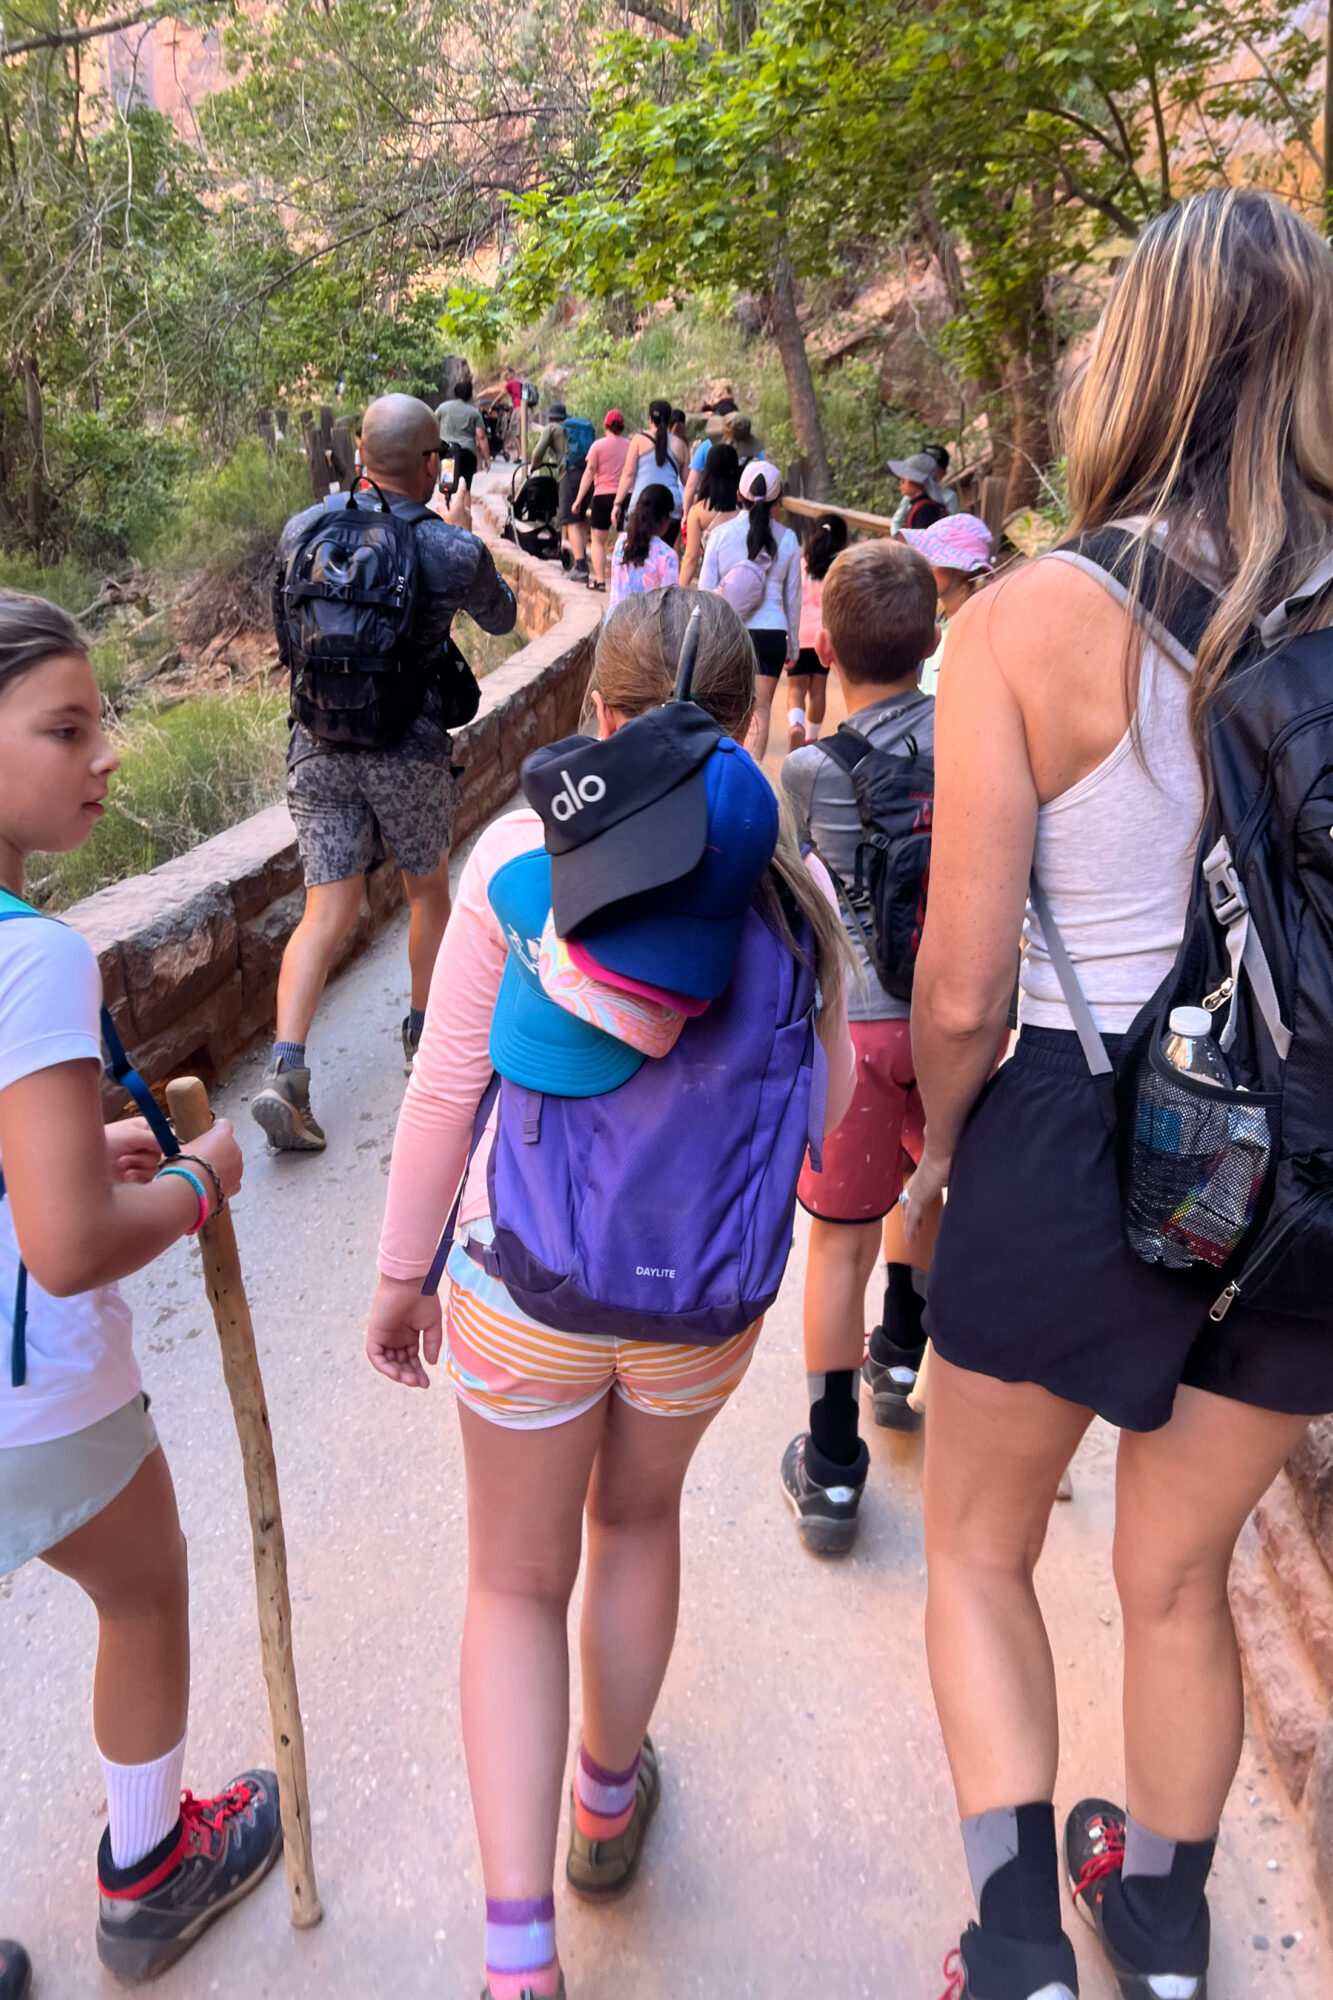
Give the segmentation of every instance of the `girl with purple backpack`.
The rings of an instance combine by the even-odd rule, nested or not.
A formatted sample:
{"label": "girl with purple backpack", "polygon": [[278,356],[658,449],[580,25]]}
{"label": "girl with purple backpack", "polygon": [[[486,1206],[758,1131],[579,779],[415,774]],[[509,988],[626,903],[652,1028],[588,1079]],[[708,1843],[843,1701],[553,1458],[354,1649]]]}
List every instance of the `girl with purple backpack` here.
{"label": "girl with purple backpack", "polygon": [[[629,1160],[628,1199],[615,1207],[616,1225],[584,1245],[581,1272],[605,1253],[637,1255],[640,1288],[677,1276],[663,1247],[646,1247],[653,1224],[669,1228],[660,1197],[663,1154],[652,1140],[650,1111],[660,1113],[690,1048],[715,1050],[727,1024],[774,1017],[773,994],[755,989],[753,966],[769,967],[775,982],[804,994],[828,1071],[827,1107],[810,1095],[809,1124],[831,1130],[850,1102],[854,1071],[843,990],[843,945],[830,882],[814,858],[804,862],[762,776],[740,749],[754,706],[754,651],[736,613],[721,599],[674,589],[629,598],[606,622],[598,643],[591,697],[600,743],[571,738],[539,756],[552,788],[542,813],[523,807],[496,822],[479,838],[438,960],[417,1064],[398,1123],[367,1355],[388,1378],[410,1387],[429,1386],[426,1364],[444,1360],[455,1388],[468,1478],[469,1583],[461,1662],[462,1725],[487,1895],[488,2000],[540,2000],[566,1991],[556,1950],[552,1892],[569,1716],[568,1601],[579,1568],[584,1515],[589,1525],[581,1638],[583,1705],[566,1878],[578,1893],[596,1900],[629,1887],[658,1798],[658,1762],[646,1732],[672,1649],[679,1593],[679,1510],[682,1484],[701,1437],[744,1375],[762,1324],[762,1310],[728,1334],[725,1321],[708,1317],[709,1332],[648,1340],[637,1335],[654,1322],[632,1312],[593,1333],[531,1317],[495,1274],[514,1177],[540,1175],[541,1138],[549,1143],[586,1116],[623,1129],[612,1142]],[[640,781],[653,795],[645,820],[674,804],[658,797],[660,760],[679,736],[708,735],[709,843],[716,843],[723,779],[752,798],[754,812],[771,816],[766,845],[750,878],[743,941],[725,988],[725,964],[704,980],[710,1001],[597,964],[576,937],[554,932],[561,911],[560,842],[607,789],[587,762],[624,731],[648,731]],[[729,1090],[711,1089],[702,1152],[697,1111],[683,1101],[669,1138],[685,1129],[704,1168],[730,1144],[744,1158],[752,1101],[741,1034]],[[522,1081],[524,1052],[540,1064],[563,1036],[568,1060],[603,1066],[559,1096],[538,1076],[513,1132],[505,1094]],[[423,1280],[461,1180],[447,1304],[423,1295]],[[677,659],[693,613],[700,639],[692,705],[670,703]],[[808,1112],[769,1202],[784,1206],[779,1275]],[[640,857],[633,818],[611,827],[615,865],[635,869]],[[570,1145],[571,1213],[596,1213],[598,1192],[578,1185],[581,1145]],[[768,1031],[773,1048],[814,1048],[801,1019]],[[690,919],[650,909],[643,928],[687,936]],[[551,994],[577,994],[594,1011],[575,1020]],[[484,1107],[494,1070],[504,1070],[498,1112]],[[582,1023],[590,1018],[635,1038],[633,1046]],[[615,957],[613,942],[588,932],[590,947]],[[794,1091],[770,1092],[783,1119]],[[524,769],[529,796],[540,796],[531,764]]]}

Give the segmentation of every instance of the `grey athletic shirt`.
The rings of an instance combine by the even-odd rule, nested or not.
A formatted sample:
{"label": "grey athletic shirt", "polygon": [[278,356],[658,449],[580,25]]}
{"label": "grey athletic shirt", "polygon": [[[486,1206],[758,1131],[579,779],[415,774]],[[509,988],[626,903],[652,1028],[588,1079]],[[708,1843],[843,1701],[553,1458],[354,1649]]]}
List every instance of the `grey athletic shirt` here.
{"label": "grey athletic shirt", "polygon": [[[850,892],[854,878],[856,850],[863,837],[850,777],[815,743],[791,753],[782,764],[781,781],[796,817],[802,842],[812,844],[827,866],[841,878]],[[910,735],[922,752],[933,752],[934,700],[914,689],[864,708],[848,718],[849,724],[878,748],[890,751],[902,750]],[[911,1005],[885,992],[873,970],[861,935],[840,901],[840,913],[859,968],[848,983],[848,1018],[853,1021],[908,1019]]]}

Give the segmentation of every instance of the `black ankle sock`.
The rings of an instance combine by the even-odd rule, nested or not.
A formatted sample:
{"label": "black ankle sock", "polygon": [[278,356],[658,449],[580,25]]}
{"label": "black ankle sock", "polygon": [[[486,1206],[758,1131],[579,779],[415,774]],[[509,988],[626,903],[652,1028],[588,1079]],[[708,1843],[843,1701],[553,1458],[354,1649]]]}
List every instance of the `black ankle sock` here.
{"label": "black ankle sock", "polygon": [[826,1372],[824,1376],[824,1394],[810,1405],[810,1434],[824,1459],[840,1466],[852,1466],[859,1458],[858,1408],[856,1386],[858,1371],[847,1369]]}
{"label": "black ankle sock", "polygon": [[1054,1943],[1062,1933],[1054,1807],[1048,1802],[1037,1802],[987,1812],[963,1822],[963,1836],[982,1928],[1008,1938],[1037,1943]]}
{"label": "black ankle sock", "polygon": [[[1215,1840],[1168,1843],[1153,1836],[1153,1845],[1161,1850],[1160,1859],[1165,1861],[1170,1851],[1169,1867],[1163,1872],[1124,1874],[1122,1880],[1124,1902],[1131,1916],[1145,1932],[1168,1943],[1182,1942],[1191,1936],[1205,1900],[1205,1886],[1215,1851]],[[1134,1853],[1132,1846],[1126,1858],[1133,1861]]]}
{"label": "black ankle sock", "polygon": [[925,1338],[922,1326],[924,1301],[915,1288],[913,1266],[890,1262],[886,1268],[886,1282],[882,1323],[883,1331],[896,1346],[910,1350],[923,1347]]}

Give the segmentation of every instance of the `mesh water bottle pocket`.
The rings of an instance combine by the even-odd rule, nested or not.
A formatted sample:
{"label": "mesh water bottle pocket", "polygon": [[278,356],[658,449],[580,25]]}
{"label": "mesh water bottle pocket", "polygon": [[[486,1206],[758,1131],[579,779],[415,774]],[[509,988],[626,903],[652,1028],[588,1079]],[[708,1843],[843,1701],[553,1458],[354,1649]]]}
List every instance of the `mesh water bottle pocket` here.
{"label": "mesh water bottle pocket", "polygon": [[1252,1222],[1273,1153],[1273,1123],[1264,1099],[1186,1081],[1147,1063],[1139,1077],[1125,1207],[1125,1228],[1129,1245],[1143,1261],[1178,1269],[1201,1263],[1220,1268],[1233,1253]]}

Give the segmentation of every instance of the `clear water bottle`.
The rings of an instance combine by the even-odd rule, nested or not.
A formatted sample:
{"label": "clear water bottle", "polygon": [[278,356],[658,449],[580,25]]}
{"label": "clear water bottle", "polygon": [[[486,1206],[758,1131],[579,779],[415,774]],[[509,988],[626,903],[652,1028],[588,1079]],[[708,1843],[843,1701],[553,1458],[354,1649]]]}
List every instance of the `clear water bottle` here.
{"label": "clear water bottle", "polygon": [[1213,1039],[1213,1015],[1203,1007],[1179,1006],[1170,1011],[1167,1035],[1163,1039],[1163,1053],[1168,1063],[1202,1082],[1226,1089],[1233,1088],[1233,1080],[1228,1065]]}

